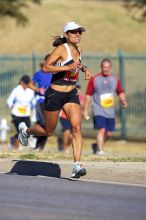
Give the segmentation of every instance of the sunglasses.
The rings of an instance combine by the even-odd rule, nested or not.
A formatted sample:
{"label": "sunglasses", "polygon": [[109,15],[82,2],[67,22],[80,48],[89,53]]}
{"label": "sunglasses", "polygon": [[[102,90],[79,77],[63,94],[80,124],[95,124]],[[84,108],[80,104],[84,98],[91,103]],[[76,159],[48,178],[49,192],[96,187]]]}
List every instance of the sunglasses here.
{"label": "sunglasses", "polygon": [[77,34],[82,35],[82,31],[80,30],[69,30],[68,32],[72,34],[76,34],[79,33]]}

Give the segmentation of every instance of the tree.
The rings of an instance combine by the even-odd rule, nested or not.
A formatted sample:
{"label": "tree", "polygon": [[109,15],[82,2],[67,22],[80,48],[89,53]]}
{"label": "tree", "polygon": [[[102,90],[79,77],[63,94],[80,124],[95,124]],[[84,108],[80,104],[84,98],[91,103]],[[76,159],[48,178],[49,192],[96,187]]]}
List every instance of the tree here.
{"label": "tree", "polygon": [[0,18],[7,16],[15,18],[18,24],[24,25],[28,22],[28,18],[22,13],[21,9],[23,8],[27,8],[29,3],[30,2],[34,2],[32,3],[40,4],[41,2],[41,0],[24,0],[26,1],[22,0],[0,0]]}
{"label": "tree", "polygon": [[130,14],[133,18],[138,20],[141,21],[145,21],[146,19],[146,0],[124,0],[125,2],[124,6],[127,8],[130,13]]}

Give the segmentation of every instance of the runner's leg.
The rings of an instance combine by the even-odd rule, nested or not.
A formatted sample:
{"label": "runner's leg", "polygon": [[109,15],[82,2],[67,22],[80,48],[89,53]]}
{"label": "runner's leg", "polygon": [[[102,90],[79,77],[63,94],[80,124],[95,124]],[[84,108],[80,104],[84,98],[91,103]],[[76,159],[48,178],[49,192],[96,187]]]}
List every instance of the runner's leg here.
{"label": "runner's leg", "polygon": [[41,136],[52,136],[57,125],[59,113],[59,111],[53,111],[55,112],[51,111],[52,112],[48,111],[44,111],[45,113],[45,118],[46,128],[41,127],[39,124],[37,124],[29,128],[28,127],[26,131],[28,135]]}
{"label": "runner's leg", "polygon": [[81,117],[82,119],[81,113],[81,109],[80,105],[79,105],[75,103],[68,103],[64,105],[64,109],[70,122],[71,127],[72,131],[72,142],[73,152],[74,162],[78,161],[79,162],[81,158],[82,145],[83,145],[81,130]]}

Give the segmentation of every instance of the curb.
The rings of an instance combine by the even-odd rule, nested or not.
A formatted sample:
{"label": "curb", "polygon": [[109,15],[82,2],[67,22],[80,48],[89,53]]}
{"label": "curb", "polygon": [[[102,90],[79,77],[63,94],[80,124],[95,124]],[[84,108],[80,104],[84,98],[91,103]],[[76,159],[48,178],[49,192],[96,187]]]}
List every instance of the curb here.
{"label": "curb", "polygon": [[[98,182],[113,182],[131,184],[141,184],[145,186],[146,186],[146,163],[140,162],[117,162],[119,163],[111,162],[85,162],[85,166],[87,170],[87,174],[86,176],[81,178],[83,180]],[[35,176],[58,177],[65,178],[69,179],[71,174],[73,162],[71,161],[52,161],[54,162],[46,161],[25,160],[15,159],[0,159],[0,173],[5,173],[23,175]]]}

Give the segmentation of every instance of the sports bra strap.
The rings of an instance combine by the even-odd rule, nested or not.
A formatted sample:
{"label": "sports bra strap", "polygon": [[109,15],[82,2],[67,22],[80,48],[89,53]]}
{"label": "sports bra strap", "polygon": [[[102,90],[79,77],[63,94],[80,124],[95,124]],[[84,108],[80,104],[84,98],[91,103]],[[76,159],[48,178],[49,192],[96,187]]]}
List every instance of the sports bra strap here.
{"label": "sports bra strap", "polygon": [[70,49],[68,44],[66,42],[64,45],[66,48],[68,54],[68,58],[66,59],[72,59],[72,57]]}
{"label": "sports bra strap", "polygon": [[[68,58],[71,58],[72,60],[72,57],[70,49],[68,44],[66,43],[63,45],[66,47],[68,54]],[[81,61],[81,53],[78,47],[76,47],[77,50],[80,56],[79,55]]]}

